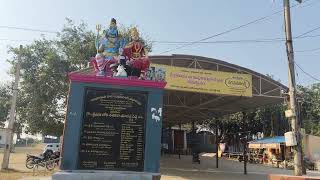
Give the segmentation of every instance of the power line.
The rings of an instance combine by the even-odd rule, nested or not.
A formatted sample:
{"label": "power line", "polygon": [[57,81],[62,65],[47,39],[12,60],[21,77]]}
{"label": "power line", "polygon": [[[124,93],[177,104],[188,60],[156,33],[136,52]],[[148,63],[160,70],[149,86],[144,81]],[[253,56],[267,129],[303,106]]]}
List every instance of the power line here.
{"label": "power line", "polygon": [[309,73],[303,70],[303,69],[300,65],[295,62],[294,62],[297,67],[305,74],[311,78],[315,80],[320,82],[320,79],[319,79],[315,77]]}
{"label": "power line", "polygon": [[[269,39],[252,39],[234,40],[216,41],[211,41],[199,42],[196,44],[224,44],[243,43],[245,44],[250,43],[274,43],[285,42],[285,39],[283,38],[271,38]],[[190,41],[151,41],[151,43],[155,43],[152,45],[161,45],[159,44],[166,45],[173,45],[186,44],[193,43]],[[18,39],[0,39],[0,41],[4,41],[23,42],[34,42],[34,40]],[[294,39],[298,39],[315,37],[319,37],[320,35],[313,35],[311,36],[305,36],[297,38],[292,38]],[[316,49],[305,50],[297,51],[295,52],[309,52],[319,50],[320,48],[316,48]]]}
{"label": "power line", "polygon": [[296,51],[294,52],[300,52],[298,53],[306,52],[310,52],[319,51],[320,49],[320,48],[315,48],[313,49],[309,49]]}
{"label": "power line", "polygon": [[[219,41],[207,41],[203,42],[204,39],[197,41],[198,42],[192,41],[151,41],[152,43],[171,44],[182,44],[189,45],[197,43],[198,44],[206,44],[225,43],[263,43],[278,42],[285,41],[285,39],[283,38],[272,38],[268,39],[259,39],[239,40]],[[55,31],[43,30],[35,29],[18,27],[4,26],[0,26],[0,28],[10,28],[22,30],[33,31],[43,32],[54,33],[59,33]],[[319,37],[320,35],[314,35],[304,36],[316,30],[320,29],[320,26],[316,28],[309,31],[298,36],[293,38],[294,39],[308,38],[315,37]],[[14,39],[0,39],[0,41],[14,41],[19,42],[24,41],[31,42],[34,40]],[[281,11],[278,11],[268,16],[271,16]],[[312,3],[309,4],[303,7],[311,6],[310,5],[314,3]],[[264,18],[259,18],[257,21],[260,19],[262,20]],[[213,38],[212,36],[207,39]],[[298,5],[295,5],[291,7],[294,7]]]}
{"label": "power line", "polygon": [[[306,32],[301,34],[302,35],[300,35],[295,38],[300,38],[311,37],[312,35],[309,36],[304,36],[306,35],[319,29],[320,29],[320,26],[317,27],[312,29]],[[320,48],[313,48],[315,49],[300,50],[294,52],[311,52],[320,50]],[[312,37],[318,36],[320,35],[313,35],[314,36]]]}
{"label": "power line", "polygon": [[0,25],[0,28],[11,29],[21,30],[28,31],[38,32],[47,33],[51,33],[55,34],[59,32],[56,31],[44,30],[30,28],[18,27],[12,26],[8,26]]}
{"label": "power line", "polygon": [[[228,43],[268,43],[281,42],[285,42],[285,38],[268,38],[266,39],[253,39],[235,40],[215,41],[211,41],[197,42],[197,44],[211,44]],[[160,44],[170,44],[168,45],[187,44],[192,43],[192,41],[167,41],[153,40],[155,41],[151,41],[151,43]],[[305,35],[301,36],[300,34],[300,37],[293,37],[293,39],[297,39],[296,40],[308,38],[320,37],[320,35]]]}
{"label": "power line", "polygon": [[[268,43],[277,42],[281,42],[285,41],[285,38],[264,38],[260,39],[253,39],[235,40],[216,41],[212,41],[198,42],[198,44],[208,44],[225,43],[263,43],[267,42]],[[181,44],[185,44],[192,43],[192,41],[166,41],[154,40],[156,41],[151,41],[151,43],[162,44],[174,44],[172,45]],[[9,41],[24,42],[22,41],[28,42],[32,42],[35,40],[20,39],[16,39],[0,38],[0,41]],[[292,39],[300,39],[309,38],[320,37],[320,34],[316,35],[308,35],[299,37],[295,37]]]}
{"label": "power line", "polygon": [[[190,46],[209,39],[223,35],[231,32],[245,27],[267,19],[272,16],[280,13],[284,11],[283,10],[279,10],[274,12],[269,15],[259,18],[249,22],[236,27],[230,29],[207,37],[184,45],[179,46],[175,48],[164,51],[159,54],[162,54],[173,51],[189,46]],[[291,8],[298,6],[298,4],[297,4],[290,7]],[[312,0],[307,0],[303,2],[305,3]]]}
{"label": "power line", "polygon": [[[199,42],[199,44],[207,44],[224,43],[256,43],[273,42],[281,42],[286,40],[282,38],[271,38],[269,39],[256,39],[238,40],[234,40],[216,41],[211,41]],[[187,44],[192,42],[190,41],[151,41],[151,43],[168,44]],[[0,41],[15,41],[19,42],[23,41],[32,42],[35,40],[14,39],[0,39]],[[301,37],[304,38],[306,37]]]}
{"label": "power line", "polygon": [[[258,39],[240,40],[234,40],[216,41],[208,41],[196,42],[199,44],[208,44],[225,43],[257,43],[274,42],[279,42],[286,41],[282,38],[274,38],[272,39]],[[154,43],[167,44],[187,44],[194,43],[191,41],[150,41]]]}
{"label": "power line", "polygon": [[[280,37],[276,38],[271,38],[253,39],[235,40],[216,41],[210,41],[198,42],[198,44],[203,44],[220,43],[240,43],[244,42],[244,43],[267,42],[280,42],[285,41],[285,38],[281,38]],[[168,44],[185,44],[192,43],[192,41],[169,41],[153,40],[155,41],[151,41],[151,43]],[[298,37],[293,37],[293,39],[297,39],[295,40],[309,38],[320,37],[320,34],[316,34],[318,35],[306,35]]]}
{"label": "power line", "polygon": [[33,42],[33,40],[29,40],[17,39],[8,39],[4,38],[6,39],[0,39],[0,41],[8,41],[21,42],[25,41],[28,42]]}
{"label": "power line", "polygon": [[[300,65],[295,62],[297,61],[294,61],[294,64],[305,74],[314,80],[319,81],[320,83],[320,79],[317,78],[312,75],[304,70]],[[306,32],[301,34],[302,35],[300,35],[295,38],[299,38],[306,37],[305,35],[306,35],[319,29],[320,29],[320,26],[317,27],[312,29]],[[320,48],[313,48],[315,49],[302,50],[294,51],[297,52],[310,52],[320,50]]]}
{"label": "power line", "polygon": [[319,29],[320,29],[320,26],[317,27],[306,32],[296,37],[296,38],[303,37],[305,35],[315,31]]}
{"label": "power line", "polygon": [[296,37],[293,38],[295,39],[306,38],[319,37],[320,37],[320,34],[316,35],[314,35],[302,36],[298,38]]}
{"label": "power line", "polygon": [[316,3],[320,2],[320,1],[316,1],[308,4],[306,4],[300,7],[302,8],[310,6]]}

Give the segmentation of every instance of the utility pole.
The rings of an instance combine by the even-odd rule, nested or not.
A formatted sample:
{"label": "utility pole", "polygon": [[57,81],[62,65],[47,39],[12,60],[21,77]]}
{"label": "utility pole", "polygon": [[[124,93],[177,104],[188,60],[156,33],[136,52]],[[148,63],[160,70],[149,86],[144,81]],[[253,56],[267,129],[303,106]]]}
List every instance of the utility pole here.
{"label": "utility pole", "polygon": [[7,129],[6,130],[6,139],[5,143],[3,159],[2,164],[2,168],[0,169],[8,169],[9,165],[9,160],[12,143],[13,137],[13,131],[15,116],[16,106],[16,102],[18,90],[18,85],[20,77],[20,67],[21,59],[22,45],[20,45],[19,53],[18,56],[18,60],[16,66],[15,80],[13,90],[13,95],[11,105],[10,113],[10,117]]}
{"label": "utility pole", "polygon": [[[300,126],[297,120],[297,110],[296,89],[295,72],[294,59],[294,55],[292,39],[291,25],[290,4],[290,0],[283,0],[284,4],[284,13],[285,25],[286,43],[286,47],[288,60],[289,72],[289,85],[290,109],[292,113],[291,120],[291,124],[292,130],[296,136],[297,144],[296,146],[293,146],[294,154],[294,175],[298,176],[302,176],[301,154],[301,145],[300,130]],[[302,1],[297,0],[300,2]]]}
{"label": "utility pole", "polygon": [[216,135],[215,139],[216,143],[216,168],[220,167],[218,166],[219,162],[219,152],[218,154],[219,150],[219,140],[220,142],[219,138],[218,133],[219,135],[219,121],[217,117],[216,120],[215,137]]}

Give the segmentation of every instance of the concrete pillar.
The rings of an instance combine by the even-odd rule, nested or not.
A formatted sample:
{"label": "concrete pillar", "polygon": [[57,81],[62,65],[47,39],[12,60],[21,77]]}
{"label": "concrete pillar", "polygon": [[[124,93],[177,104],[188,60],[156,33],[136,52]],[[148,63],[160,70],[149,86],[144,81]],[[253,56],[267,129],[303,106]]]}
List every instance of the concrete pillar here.
{"label": "concrete pillar", "polygon": [[172,146],[172,152],[174,152],[175,147],[174,134],[174,129],[171,130]]}
{"label": "concrete pillar", "polygon": [[186,131],[184,131],[184,150],[187,150],[187,140]]}

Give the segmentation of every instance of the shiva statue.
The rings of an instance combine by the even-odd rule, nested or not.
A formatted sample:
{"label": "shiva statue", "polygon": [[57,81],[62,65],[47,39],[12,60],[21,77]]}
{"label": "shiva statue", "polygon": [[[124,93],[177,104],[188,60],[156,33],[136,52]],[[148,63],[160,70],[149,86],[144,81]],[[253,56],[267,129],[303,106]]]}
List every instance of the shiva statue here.
{"label": "shiva statue", "polygon": [[96,30],[97,28],[96,44],[97,54],[95,60],[95,62],[92,62],[94,67],[97,72],[96,76],[105,76],[107,72],[111,72],[109,68],[111,64],[117,63],[117,56],[122,53],[123,49],[121,49],[125,46],[126,42],[125,39],[120,36],[117,28],[117,24],[116,19],[112,18],[108,29],[104,30],[104,37],[100,39],[99,32],[101,29],[101,25],[97,25]]}
{"label": "shiva statue", "polygon": [[140,78],[138,79],[145,79],[146,72],[148,71],[150,65],[150,61],[148,57],[148,53],[144,45],[141,41],[139,35],[138,29],[134,26],[130,31],[131,42],[128,43],[125,47],[123,52],[125,56],[129,58],[129,59],[128,63],[131,68],[131,76],[136,76]]}

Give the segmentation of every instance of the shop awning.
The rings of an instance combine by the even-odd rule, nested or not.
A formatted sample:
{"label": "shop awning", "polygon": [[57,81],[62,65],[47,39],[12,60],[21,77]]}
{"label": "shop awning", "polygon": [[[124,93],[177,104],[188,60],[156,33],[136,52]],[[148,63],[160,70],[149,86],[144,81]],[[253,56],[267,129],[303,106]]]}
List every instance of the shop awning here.
{"label": "shop awning", "polygon": [[259,149],[266,148],[279,149],[281,144],[283,144],[285,143],[285,139],[284,136],[275,136],[277,137],[265,138],[248,142],[250,148],[254,149],[255,148]]}

